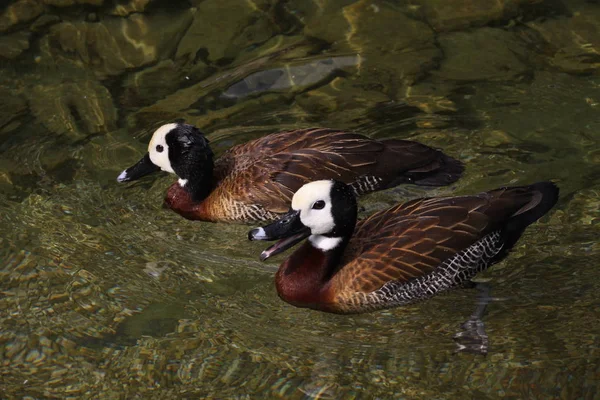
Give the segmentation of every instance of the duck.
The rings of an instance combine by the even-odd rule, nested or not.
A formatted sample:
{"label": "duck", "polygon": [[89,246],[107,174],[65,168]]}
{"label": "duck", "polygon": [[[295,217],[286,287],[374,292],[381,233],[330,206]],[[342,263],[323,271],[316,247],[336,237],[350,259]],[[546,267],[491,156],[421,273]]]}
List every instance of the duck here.
{"label": "duck", "polygon": [[357,222],[357,201],[351,187],[342,182],[334,180],[319,180],[304,185],[293,195],[290,211],[270,224],[250,230],[247,237],[251,240],[278,240],[274,244],[263,251],[260,257],[263,261],[285,251],[307,238],[279,267],[275,277],[275,285],[280,298],[291,305],[337,314],[355,314],[406,305],[427,299],[437,294],[461,286],[467,287],[476,274],[503,260],[517,242],[527,227],[549,212],[558,200],[559,188],[552,182],[539,182],[526,186],[504,187],[473,195],[446,197],[417,198],[378,212]]}
{"label": "duck", "polygon": [[304,184],[319,179],[336,179],[351,185],[355,195],[361,195],[405,183],[426,186],[444,186],[459,180],[464,168],[462,163],[438,150],[414,141],[394,139],[377,140],[355,133],[326,128],[297,129],[272,134],[232,147],[215,160],[208,139],[196,126],[180,122],[162,125],[154,132],[148,146],[148,151],[137,163],[121,172],[117,182],[130,182],[159,170],[177,174],[178,180],[169,187],[165,199],[165,206],[190,220],[242,223],[271,221],[288,211],[293,194]]}

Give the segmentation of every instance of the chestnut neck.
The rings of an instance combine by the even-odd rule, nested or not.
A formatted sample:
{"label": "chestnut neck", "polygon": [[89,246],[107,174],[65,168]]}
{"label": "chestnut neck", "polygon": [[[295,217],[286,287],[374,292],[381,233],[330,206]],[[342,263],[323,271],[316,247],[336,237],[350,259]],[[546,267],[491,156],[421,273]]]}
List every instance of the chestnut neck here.
{"label": "chestnut neck", "polygon": [[192,220],[197,220],[212,221],[211,217],[208,213],[206,201],[193,201],[190,193],[177,182],[169,188],[165,197],[165,205],[185,218]]}
{"label": "chestnut neck", "polygon": [[327,294],[323,290],[339,267],[345,249],[349,239],[344,238],[340,244],[333,249],[325,251],[316,247],[308,240],[287,259],[280,267],[276,276],[276,284],[279,295],[288,303],[301,307],[320,309],[327,303]]}

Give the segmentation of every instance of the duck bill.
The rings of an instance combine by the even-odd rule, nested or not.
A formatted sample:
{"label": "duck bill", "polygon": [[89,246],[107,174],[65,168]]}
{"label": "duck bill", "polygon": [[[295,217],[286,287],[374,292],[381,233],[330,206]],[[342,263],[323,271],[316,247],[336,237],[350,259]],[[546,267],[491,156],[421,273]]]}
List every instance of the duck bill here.
{"label": "duck bill", "polygon": [[300,219],[300,212],[292,210],[276,221],[263,227],[252,229],[248,234],[249,240],[279,240],[275,244],[269,247],[262,252],[260,258],[263,261],[284,251],[290,248],[310,235],[310,229],[303,225]]}
{"label": "duck bill", "polygon": [[149,153],[145,153],[147,154],[139,160],[136,164],[129,168],[123,171],[117,178],[117,182],[126,182],[136,180],[142,177],[159,170],[160,168],[151,161]]}
{"label": "duck bill", "polygon": [[260,260],[264,261],[269,258],[283,252],[289,248],[293,247],[296,244],[311,235],[309,230],[306,232],[302,232],[283,239],[278,241],[273,245],[269,247],[262,252],[260,256]]}

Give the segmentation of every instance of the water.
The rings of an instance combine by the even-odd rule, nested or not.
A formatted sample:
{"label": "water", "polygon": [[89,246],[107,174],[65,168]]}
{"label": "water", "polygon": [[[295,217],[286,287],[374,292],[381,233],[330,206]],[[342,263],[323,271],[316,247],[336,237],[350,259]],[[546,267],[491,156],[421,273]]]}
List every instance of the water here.
{"label": "water", "polygon": [[[2,37],[0,136],[0,393],[2,398],[385,398],[534,398],[591,399],[600,397],[600,284],[598,235],[600,179],[600,6],[591,2],[459,2],[450,7],[444,2],[327,1],[323,2],[255,2],[179,1],[168,7],[137,1],[119,4],[18,7],[22,0],[4,9],[0,22]],[[452,337],[475,308],[476,291],[456,291],[413,306],[356,316],[330,315],[292,307],[277,298],[272,279],[282,256],[263,264],[257,260],[264,244],[245,241],[248,226],[190,222],[161,207],[162,199],[174,176],[159,175],[133,184],[116,184],[116,175],[143,155],[152,130],[179,117],[205,130],[216,153],[261,135],[293,127],[320,126],[350,129],[374,137],[411,138],[439,148],[467,163],[465,177],[451,187],[432,189],[400,187],[362,199],[366,214],[415,196],[471,193],[504,185],[554,179],[561,188],[561,199],[551,214],[529,228],[509,258],[478,277],[492,286],[493,299],[484,320],[491,343],[488,356],[457,352]]]}

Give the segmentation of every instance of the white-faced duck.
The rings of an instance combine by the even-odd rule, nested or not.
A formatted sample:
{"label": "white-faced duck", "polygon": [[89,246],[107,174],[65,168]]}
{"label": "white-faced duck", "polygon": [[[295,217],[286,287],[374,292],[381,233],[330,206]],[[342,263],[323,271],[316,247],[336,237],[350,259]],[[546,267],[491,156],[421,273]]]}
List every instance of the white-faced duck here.
{"label": "white-faced duck", "polygon": [[[357,202],[351,187],[341,182],[332,180],[320,180],[305,185],[294,194],[289,212],[273,223],[250,231],[248,235],[250,240],[280,240],[260,254],[262,261],[282,252],[303,240],[309,238],[281,264],[275,278],[277,292],[283,300],[295,306],[342,314],[359,313],[410,304],[460,286],[469,286],[474,275],[505,258],[527,227],[548,212],[557,202],[559,190],[552,182],[540,182],[527,186],[499,188],[491,191],[468,196],[415,199],[379,212],[357,222]],[[457,336],[457,340],[466,339],[473,347],[468,351],[487,352],[487,337],[479,320],[484,308],[478,307],[478,311],[464,327],[468,330]]]}
{"label": "white-faced duck", "polygon": [[181,123],[171,123],[162,126],[154,132],[146,154],[138,163],[122,172],[118,178],[119,183],[135,180],[160,169],[175,174],[180,178],[168,189],[165,201],[166,205],[184,217],[193,220],[238,222],[269,221],[286,212],[289,208],[293,194],[306,183],[320,179],[336,179],[350,185],[354,194],[360,195],[405,183],[429,186],[447,185],[458,180],[463,170],[462,163],[437,150],[417,142],[397,139],[375,140],[362,135],[331,129],[301,129],[271,134],[231,148],[215,161],[208,140],[195,126]]}

